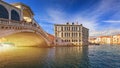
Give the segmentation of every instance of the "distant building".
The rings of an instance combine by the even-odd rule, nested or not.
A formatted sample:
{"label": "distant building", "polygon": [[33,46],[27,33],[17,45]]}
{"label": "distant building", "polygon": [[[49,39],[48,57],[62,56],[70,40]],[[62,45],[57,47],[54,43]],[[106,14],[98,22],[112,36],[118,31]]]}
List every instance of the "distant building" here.
{"label": "distant building", "polygon": [[96,38],[89,38],[89,43],[93,44],[96,43]]}
{"label": "distant building", "polygon": [[104,44],[109,44],[116,45],[114,44],[119,45],[120,45],[120,34],[116,34],[118,35],[106,36],[99,36],[95,38],[91,38],[90,36],[89,41],[91,43]]}
{"label": "distant building", "polygon": [[111,44],[112,40],[111,42],[111,36],[100,36],[101,42],[100,40],[100,44]]}
{"label": "distant building", "polygon": [[74,45],[78,46],[83,45],[88,45],[88,39],[89,33],[89,29],[86,28],[82,26],[82,23],[81,25],[72,23],[72,24],[67,23],[65,24],[55,24],[54,28],[55,36],[55,44],[58,45]]}
{"label": "distant building", "polygon": [[[111,44],[112,42],[112,37],[110,36],[101,36],[94,38],[95,39],[90,38],[90,43],[103,44]],[[94,42],[93,43],[93,41],[94,41]]]}
{"label": "distant building", "polygon": [[112,43],[115,44],[120,45],[120,34],[116,35],[114,35],[113,38]]}

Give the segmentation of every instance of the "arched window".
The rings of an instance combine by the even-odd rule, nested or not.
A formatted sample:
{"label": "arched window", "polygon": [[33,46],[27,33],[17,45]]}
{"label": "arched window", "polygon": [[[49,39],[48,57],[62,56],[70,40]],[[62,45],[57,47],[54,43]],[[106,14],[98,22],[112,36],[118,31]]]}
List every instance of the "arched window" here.
{"label": "arched window", "polygon": [[13,20],[20,21],[20,17],[17,11],[13,10],[11,12],[11,20]]}
{"label": "arched window", "polygon": [[4,6],[0,5],[0,18],[10,19],[9,18],[9,14],[7,10]]}

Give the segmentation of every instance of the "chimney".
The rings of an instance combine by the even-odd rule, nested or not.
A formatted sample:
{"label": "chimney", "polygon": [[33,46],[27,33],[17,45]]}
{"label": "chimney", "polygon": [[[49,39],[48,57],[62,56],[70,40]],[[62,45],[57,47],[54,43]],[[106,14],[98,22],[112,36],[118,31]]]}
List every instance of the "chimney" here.
{"label": "chimney", "polygon": [[81,24],[80,24],[81,26],[83,25]]}
{"label": "chimney", "polygon": [[69,22],[65,23],[68,25],[69,25]]}
{"label": "chimney", "polygon": [[72,22],[72,25],[74,25],[74,22]]}

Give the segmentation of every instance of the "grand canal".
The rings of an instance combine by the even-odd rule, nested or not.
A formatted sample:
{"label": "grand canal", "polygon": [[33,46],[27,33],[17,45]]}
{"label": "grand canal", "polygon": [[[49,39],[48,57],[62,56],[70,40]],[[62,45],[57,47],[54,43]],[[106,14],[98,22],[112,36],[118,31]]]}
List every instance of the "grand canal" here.
{"label": "grand canal", "polygon": [[105,45],[95,46],[91,45],[93,46],[77,47],[65,47],[49,48],[43,48],[27,47],[18,47],[4,48],[0,47],[0,68],[120,68],[120,46],[118,45]]}

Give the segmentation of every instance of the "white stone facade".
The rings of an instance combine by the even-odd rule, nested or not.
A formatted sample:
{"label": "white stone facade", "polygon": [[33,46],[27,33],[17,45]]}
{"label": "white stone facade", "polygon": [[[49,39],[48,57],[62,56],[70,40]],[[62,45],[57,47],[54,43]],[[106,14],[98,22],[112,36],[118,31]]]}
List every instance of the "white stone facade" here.
{"label": "white stone facade", "polygon": [[76,46],[84,45],[88,45],[88,39],[89,33],[89,29],[86,28],[81,25],[83,24],[80,25],[72,23],[73,24],[66,23],[68,24],[55,24],[54,28],[55,36],[56,40],[55,38],[55,44],[58,45],[78,45]]}

